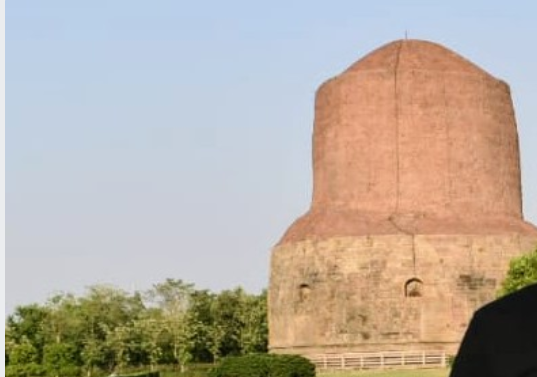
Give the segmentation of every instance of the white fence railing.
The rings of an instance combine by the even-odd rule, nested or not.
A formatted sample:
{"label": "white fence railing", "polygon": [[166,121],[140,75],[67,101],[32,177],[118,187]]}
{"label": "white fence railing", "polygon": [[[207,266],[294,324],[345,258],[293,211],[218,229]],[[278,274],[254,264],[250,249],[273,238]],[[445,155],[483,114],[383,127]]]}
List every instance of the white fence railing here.
{"label": "white fence railing", "polygon": [[392,369],[405,367],[412,368],[428,368],[443,367],[447,366],[449,355],[444,351],[403,351],[399,352],[392,351],[388,352],[366,353],[319,354],[306,356],[316,365],[318,370],[357,369]]}

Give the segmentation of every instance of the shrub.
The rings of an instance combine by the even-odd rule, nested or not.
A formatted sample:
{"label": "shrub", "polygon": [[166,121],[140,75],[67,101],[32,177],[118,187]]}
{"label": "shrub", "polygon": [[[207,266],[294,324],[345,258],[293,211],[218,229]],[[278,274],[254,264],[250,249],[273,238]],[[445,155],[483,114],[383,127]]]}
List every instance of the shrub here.
{"label": "shrub", "polygon": [[5,377],[37,377],[44,376],[46,372],[44,368],[40,365],[36,363],[30,363],[26,364],[15,364],[9,365],[5,367]]}
{"label": "shrub", "polygon": [[80,367],[78,366],[77,351],[74,345],[62,343],[51,343],[53,344],[48,344],[44,347],[43,364],[47,371],[47,374],[51,376],[69,376],[71,377],[80,375]]}
{"label": "shrub", "polygon": [[35,363],[38,363],[39,359],[37,350],[32,344],[25,342],[26,343],[19,344],[14,346],[9,355],[9,364],[23,365]]}
{"label": "shrub", "polygon": [[531,284],[537,283],[537,249],[535,251],[511,260],[508,272],[506,278],[503,282],[500,292],[500,295],[505,295],[516,291]]}
{"label": "shrub", "polygon": [[268,358],[264,355],[247,355],[249,356],[231,357],[224,358],[217,367],[210,371],[209,377],[268,377],[268,372],[269,368],[268,363]]}
{"label": "shrub", "polygon": [[270,364],[270,377],[315,377],[315,365],[307,359],[298,355],[270,355],[273,356]]}
{"label": "shrub", "polygon": [[220,364],[210,372],[209,377],[315,377],[315,366],[307,359],[301,356],[297,355],[257,354],[244,356],[224,358]]}

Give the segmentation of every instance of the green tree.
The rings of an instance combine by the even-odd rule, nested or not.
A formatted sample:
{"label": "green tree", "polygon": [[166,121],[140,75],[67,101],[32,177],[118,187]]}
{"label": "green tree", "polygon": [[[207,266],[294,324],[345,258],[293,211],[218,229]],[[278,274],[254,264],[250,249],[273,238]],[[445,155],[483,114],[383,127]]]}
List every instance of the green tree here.
{"label": "green tree", "polygon": [[243,299],[243,307],[240,311],[241,321],[240,339],[241,353],[246,354],[267,352],[268,342],[267,304],[267,291],[265,290],[259,295],[246,295]]}
{"label": "green tree", "polygon": [[537,248],[535,251],[514,259],[510,263],[510,264],[506,279],[504,280],[500,291],[500,295],[503,295],[511,293],[531,284],[537,283]]}
{"label": "green tree", "polygon": [[93,374],[96,366],[104,366],[106,363],[106,350],[105,343],[93,337],[88,337],[83,340],[83,347],[80,353],[80,357],[83,365],[86,372],[87,377],[91,377]]}
{"label": "green tree", "polygon": [[213,362],[217,363],[222,355],[222,346],[224,342],[226,335],[226,330],[225,326],[217,321],[214,321],[212,325],[207,329],[208,339],[208,343],[207,343],[209,351],[212,356]]}
{"label": "green tree", "polygon": [[191,300],[191,304],[189,308],[190,317],[196,322],[197,326],[193,342],[192,354],[195,361],[200,362],[211,362],[218,358],[220,346],[222,336],[218,336],[214,330],[216,328],[213,324],[213,308],[215,300],[215,294],[207,290],[197,290],[192,293]]}
{"label": "green tree", "polygon": [[115,369],[117,369],[117,372],[122,372],[129,364],[131,360],[130,356],[131,346],[133,331],[132,327],[127,325],[121,325],[109,330],[108,329],[107,340],[107,346],[113,351],[114,355],[114,359]]}
{"label": "green tree", "polygon": [[253,353],[266,352],[268,332],[267,319],[266,292],[256,295],[246,293],[241,287],[230,290],[225,290],[218,294],[199,292],[193,295],[193,303],[192,308],[199,320],[200,328],[197,333],[197,337],[201,335],[201,339],[196,341],[196,352],[200,352],[200,344],[203,343],[212,360],[216,361],[223,356]]}
{"label": "green tree", "polygon": [[80,368],[79,369],[80,362],[76,348],[73,344],[61,343],[50,343],[44,347],[43,364],[48,375],[56,377],[68,376],[70,377],[78,375]]}
{"label": "green tree", "polygon": [[[245,308],[244,303],[245,293],[242,288],[237,288],[233,290],[224,290],[218,294],[214,302],[212,309],[214,320],[211,332],[214,341],[213,348],[215,359],[221,356],[236,355],[241,355],[241,330],[243,322],[243,316],[242,312]],[[219,345],[219,349],[215,348]]]}
{"label": "green tree", "polygon": [[146,293],[146,297],[149,303],[161,309],[165,314],[178,314],[185,313],[191,305],[191,298],[194,292],[194,285],[190,283],[186,283],[181,280],[167,278],[165,282],[156,284]]}
{"label": "green tree", "polygon": [[8,316],[6,322],[5,334],[6,346],[8,357],[15,346],[24,342],[31,344],[35,349],[38,355],[38,359],[41,359],[43,347],[45,343],[45,337],[43,331],[43,324],[47,315],[47,310],[42,306],[35,304],[20,306],[16,307],[13,314]]}
{"label": "green tree", "polygon": [[11,377],[39,376],[43,374],[44,372],[39,363],[40,359],[38,351],[35,346],[26,339],[23,339],[21,343],[12,345],[9,355],[9,365],[6,365],[5,370],[6,376]]}
{"label": "green tree", "polygon": [[233,355],[241,355],[251,353],[266,352],[267,346],[267,318],[266,291],[259,295],[254,295],[246,293],[242,288],[238,287],[233,290],[227,290],[222,292],[217,296],[213,310],[215,318],[213,331],[216,335],[221,337],[220,342],[220,353],[222,356]]}
{"label": "green tree", "polygon": [[189,309],[194,288],[193,284],[186,283],[181,280],[167,279],[165,282],[154,285],[152,289],[148,291],[146,296],[149,302],[161,310],[163,327],[171,347],[174,362],[180,366],[181,371],[184,371],[186,364],[191,360],[196,328],[195,318],[189,314]]}
{"label": "green tree", "polygon": [[142,300],[139,294],[130,295],[125,291],[109,285],[95,285],[88,288],[87,294],[83,297],[79,299],[80,310],[84,320],[86,334],[93,339],[104,340],[108,330],[113,329],[118,326],[123,325],[138,318],[145,310]]}
{"label": "green tree", "polygon": [[78,302],[74,295],[70,294],[58,294],[49,299],[45,305],[47,314],[43,322],[44,333],[48,338],[48,342],[61,343],[78,343],[79,337],[83,323],[80,313]]}
{"label": "green tree", "polygon": [[133,325],[135,331],[139,337],[139,344],[141,351],[147,354],[151,371],[155,370],[156,365],[158,365],[163,356],[162,342],[163,334],[165,325],[162,318],[160,311],[156,311],[147,311],[144,317],[135,321]]}
{"label": "green tree", "polygon": [[43,331],[46,337],[47,342],[43,349],[43,355],[42,364],[49,376],[59,377],[64,376],[75,376],[79,373],[81,364],[80,355],[83,345],[82,340],[82,336],[84,328],[84,319],[81,315],[80,306],[77,298],[72,294],[57,294],[49,299],[45,305],[47,311],[47,315],[43,322]]}
{"label": "green tree", "polygon": [[[116,362],[116,351],[120,350],[120,360],[132,358],[123,353],[123,348],[120,344],[121,340],[120,335],[115,333],[115,329],[133,322],[143,314],[145,310],[143,303],[139,294],[130,295],[125,291],[109,285],[95,285],[88,288],[86,295],[78,300],[83,325],[79,334],[82,345],[81,356],[87,376],[91,377],[96,369],[105,369]],[[120,364],[124,364],[123,360]]]}
{"label": "green tree", "polygon": [[9,356],[10,364],[21,365],[33,363],[39,363],[39,355],[37,350],[35,346],[28,341],[23,341],[22,343],[14,346],[13,347]]}

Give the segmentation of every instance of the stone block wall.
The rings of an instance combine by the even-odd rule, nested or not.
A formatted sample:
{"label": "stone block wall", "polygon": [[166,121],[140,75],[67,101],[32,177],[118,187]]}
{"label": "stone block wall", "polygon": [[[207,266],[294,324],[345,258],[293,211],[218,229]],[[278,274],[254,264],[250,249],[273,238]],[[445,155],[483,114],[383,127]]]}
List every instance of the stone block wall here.
{"label": "stone block wall", "polygon": [[504,277],[510,259],[535,246],[537,239],[515,235],[421,235],[384,235],[386,236],[338,237],[320,241],[305,241],[277,246],[272,254],[269,306],[270,332],[270,347],[273,352],[317,353],[439,349],[455,352],[473,312],[478,307],[495,298],[500,284]]}

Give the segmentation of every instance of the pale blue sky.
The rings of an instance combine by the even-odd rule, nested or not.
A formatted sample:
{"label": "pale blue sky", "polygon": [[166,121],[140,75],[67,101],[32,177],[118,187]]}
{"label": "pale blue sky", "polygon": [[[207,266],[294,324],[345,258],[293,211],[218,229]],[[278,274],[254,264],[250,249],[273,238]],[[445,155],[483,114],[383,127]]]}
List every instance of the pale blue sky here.
{"label": "pale blue sky", "polygon": [[294,219],[308,208],[311,195],[311,137],[315,88],[371,50],[408,33],[411,38],[428,39],[452,48],[511,85],[517,113],[522,157],[525,213],[527,219],[537,224],[537,22],[537,3],[530,1],[266,1],[159,1],[109,0],[71,1],[11,0],[6,7],[6,313],[16,305],[42,301],[56,291],[83,292],[84,287],[96,283],[111,283],[126,289],[144,289],[168,277],[186,279],[201,288],[219,290],[241,285],[253,293],[267,286],[270,249]]}

